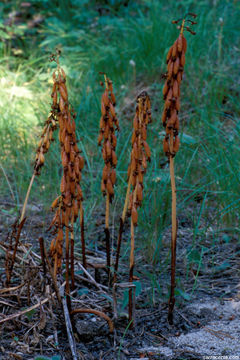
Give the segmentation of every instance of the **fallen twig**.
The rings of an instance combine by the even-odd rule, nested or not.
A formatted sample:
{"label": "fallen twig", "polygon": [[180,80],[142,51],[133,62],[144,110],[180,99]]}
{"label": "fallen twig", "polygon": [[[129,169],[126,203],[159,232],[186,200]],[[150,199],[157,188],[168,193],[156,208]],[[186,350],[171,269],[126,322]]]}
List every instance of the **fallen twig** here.
{"label": "fallen twig", "polygon": [[71,315],[74,315],[78,313],[89,313],[94,314],[105,319],[108,322],[110,333],[113,333],[114,329],[114,326],[112,320],[104,313],[100,311],[92,309],[84,308],[78,308],[71,311]]}
{"label": "fallen twig", "polygon": [[72,326],[69,313],[67,304],[66,297],[64,297],[64,289],[62,286],[60,293],[63,307],[65,322],[68,338],[71,351],[73,360],[77,360],[78,359],[76,349],[76,345],[73,332]]}

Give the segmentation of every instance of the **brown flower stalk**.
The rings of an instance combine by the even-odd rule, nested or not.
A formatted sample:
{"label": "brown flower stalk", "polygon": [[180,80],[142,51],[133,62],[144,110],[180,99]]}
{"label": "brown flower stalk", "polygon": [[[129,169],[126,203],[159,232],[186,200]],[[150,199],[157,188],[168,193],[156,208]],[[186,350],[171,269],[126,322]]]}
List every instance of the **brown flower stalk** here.
{"label": "brown flower stalk", "polygon": [[[58,71],[52,75],[56,83],[56,94],[54,96],[58,110],[57,115],[59,126],[59,139],[61,147],[61,157],[63,169],[63,173],[60,187],[61,195],[53,201],[51,208],[56,210],[55,215],[50,226],[55,226],[56,238],[52,240],[50,248],[50,254],[54,261],[54,276],[56,277],[58,271],[61,267],[63,255],[64,228],[65,230],[66,265],[66,291],[68,295],[70,291],[69,286],[69,265],[71,264],[71,284],[74,289],[74,223],[78,216],[80,210],[81,228],[83,225],[83,210],[82,205],[83,197],[80,183],[82,175],[81,174],[84,164],[84,160],[80,153],[77,144],[75,129],[76,129],[75,120],[75,116],[68,100],[68,93],[66,85],[66,76],[63,70],[58,64]],[[83,252],[83,262],[86,266],[84,238],[82,240],[83,244],[82,248]],[[69,263],[70,256],[70,264]]]}
{"label": "brown flower stalk", "polygon": [[44,125],[43,131],[37,147],[33,174],[31,179],[29,185],[25,199],[19,223],[21,223],[25,215],[27,203],[29,198],[30,193],[35,177],[36,176],[40,175],[40,171],[44,164],[45,160],[45,154],[49,151],[50,145],[53,140],[53,133],[57,128],[58,124],[57,111],[57,102],[56,104],[57,93],[56,88],[57,84],[55,79],[54,79],[53,87],[51,97],[52,95],[52,99],[51,111],[49,116]]}
{"label": "brown flower stalk", "polygon": [[102,145],[102,154],[105,165],[102,173],[101,190],[104,196],[106,196],[105,230],[106,240],[106,248],[107,268],[109,277],[110,279],[110,269],[111,265],[110,254],[110,243],[109,220],[109,212],[110,204],[114,196],[114,187],[116,180],[116,172],[115,168],[117,164],[117,159],[115,151],[117,142],[115,131],[119,129],[119,123],[115,111],[115,97],[113,92],[112,81],[104,75],[105,83],[105,89],[101,101],[101,108],[100,131],[98,139],[98,145]]}
{"label": "brown flower stalk", "polygon": [[[180,142],[178,134],[179,130],[179,120],[178,115],[180,108],[180,86],[182,79],[185,62],[185,55],[187,48],[187,42],[183,34],[185,27],[185,22],[190,21],[192,25],[196,23],[184,18],[182,22],[181,30],[177,39],[168,51],[167,58],[167,78],[163,90],[163,95],[165,102],[162,118],[163,125],[167,131],[163,143],[163,148],[165,153],[169,160],[170,166],[170,171],[172,195],[172,221],[171,244],[171,288],[169,302],[168,320],[171,325],[173,322],[173,312],[175,301],[174,293],[175,285],[176,252],[177,230],[176,203],[176,190],[174,170],[174,157],[179,149]],[[187,27],[185,28],[193,34],[195,33]],[[177,23],[181,20],[173,21],[173,23]]]}
{"label": "brown flower stalk", "polygon": [[[138,96],[137,101],[136,114],[134,118],[133,125],[134,128],[132,138],[132,143],[131,160],[128,169],[128,180],[131,186],[132,184],[132,191],[129,197],[128,212],[131,217],[131,242],[130,259],[129,282],[133,282],[134,258],[134,248],[135,246],[134,229],[137,225],[138,218],[138,214],[137,210],[141,205],[143,198],[143,178],[147,168],[147,161],[150,161],[151,153],[149,146],[146,141],[147,139],[147,126],[151,119],[150,99],[146,92],[143,92]],[[132,287],[129,290],[129,321],[133,321],[132,314],[133,316],[132,301]],[[129,190],[128,189],[127,195],[128,197]],[[128,202],[127,197],[125,203]],[[130,326],[134,326],[133,322]]]}
{"label": "brown flower stalk", "polygon": [[[120,223],[119,230],[115,264],[114,269],[114,284],[117,280],[117,276],[120,253],[121,248],[122,236],[123,228],[128,208],[129,198],[130,198],[132,204],[134,190],[130,197],[131,184],[136,187],[136,176],[139,177],[139,185],[137,186],[140,198],[142,191],[143,184],[142,186],[143,174],[145,173],[147,165],[146,159],[150,160],[150,150],[146,141],[146,132],[148,123],[151,122],[151,115],[150,100],[148,95],[146,92],[142,92],[137,99],[138,104],[136,109],[136,113],[133,124],[134,128],[132,139],[132,147],[131,160],[130,164],[128,168],[128,183],[124,206],[122,214],[120,218]],[[140,165],[137,164],[137,159],[133,156],[137,154],[139,145],[138,146],[138,141],[142,142],[144,148],[145,146],[145,151],[141,157],[141,149],[139,155],[141,160],[140,161]],[[137,216],[135,205],[133,211],[135,217]],[[137,172],[141,167],[141,170],[138,176]],[[141,201],[137,202],[140,204]],[[129,211],[132,211],[130,208]]]}

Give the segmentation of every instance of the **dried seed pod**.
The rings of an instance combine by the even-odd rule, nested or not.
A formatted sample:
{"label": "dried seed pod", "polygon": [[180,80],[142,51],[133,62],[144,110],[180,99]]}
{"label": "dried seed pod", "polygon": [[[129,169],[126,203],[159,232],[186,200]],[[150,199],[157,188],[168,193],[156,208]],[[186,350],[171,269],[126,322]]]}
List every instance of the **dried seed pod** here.
{"label": "dried seed pod", "polygon": [[138,182],[141,184],[143,184],[143,175],[144,173],[141,169],[138,174]]}
{"label": "dried seed pod", "polygon": [[108,139],[105,146],[106,146],[106,152],[108,160],[110,157],[111,159],[112,152],[111,145]]}
{"label": "dried seed pod", "polygon": [[53,106],[54,108],[57,104],[57,99],[58,101],[57,97],[58,99],[57,91],[55,91],[52,96],[53,98]]}
{"label": "dried seed pod", "polygon": [[59,88],[60,94],[64,101],[66,102],[68,99],[67,89],[65,84],[64,83],[60,83],[59,86]]}
{"label": "dried seed pod", "polygon": [[151,156],[151,153],[150,148],[146,141],[143,141],[144,148],[148,159],[149,160]]}
{"label": "dried seed pod", "polygon": [[175,102],[175,107],[178,112],[180,109],[180,98],[178,97]]}
{"label": "dried seed pod", "polygon": [[179,119],[177,115],[176,120],[174,127],[174,131],[175,129],[178,133],[179,129]]}
{"label": "dried seed pod", "polygon": [[59,107],[61,112],[64,113],[65,111],[65,104],[64,100],[60,95]]}
{"label": "dried seed pod", "polygon": [[110,179],[109,180],[108,178],[106,187],[107,189],[108,194],[109,192],[109,194],[111,198],[114,194],[114,191],[112,183]]}
{"label": "dried seed pod", "polygon": [[101,131],[98,136],[98,145],[101,145],[102,139],[103,141],[103,134]]}
{"label": "dried seed pod", "polygon": [[111,131],[108,124],[106,126],[105,124],[104,135],[104,139],[107,140],[109,136],[110,131]]}
{"label": "dried seed pod", "polygon": [[129,198],[128,211],[130,211],[131,212],[133,204],[133,194],[130,194]]}
{"label": "dried seed pod", "polygon": [[180,70],[177,75],[177,80],[179,87],[182,80],[182,73]]}
{"label": "dried seed pod", "polygon": [[177,41],[175,41],[172,48],[172,58],[175,59],[177,55],[177,51],[178,47]]}
{"label": "dried seed pod", "polygon": [[132,179],[132,184],[133,188],[135,188],[137,181],[137,179],[136,174],[133,174]]}
{"label": "dried seed pod", "polygon": [[177,80],[174,80],[173,87],[173,97],[177,98],[178,96],[179,89],[178,82]]}
{"label": "dried seed pod", "polygon": [[138,117],[135,115],[133,123],[134,130],[137,131],[138,131],[139,127]]}
{"label": "dried seed pod", "polygon": [[75,201],[73,203],[74,217],[75,222],[78,217],[79,210],[78,203],[79,202]]}
{"label": "dried seed pod", "polygon": [[183,68],[185,65],[185,54],[186,53],[182,52],[180,60],[180,64]]}
{"label": "dried seed pod", "polygon": [[110,112],[113,118],[117,117],[116,116],[115,110],[113,105],[110,101]]}
{"label": "dried seed pod", "polygon": [[169,143],[167,138],[165,137],[163,141],[163,149],[166,154],[170,153],[169,152]]}
{"label": "dried seed pod", "polygon": [[106,106],[110,106],[109,105],[110,100],[109,102],[108,92],[107,89],[106,89],[103,94],[102,97],[102,102],[106,108]]}
{"label": "dried seed pod", "polygon": [[113,149],[115,150],[117,143],[117,139],[115,135],[113,133],[111,136],[111,141]]}
{"label": "dried seed pod", "polygon": [[45,160],[44,156],[42,152],[40,152],[39,155],[39,161],[41,165],[43,165],[45,161]]}
{"label": "dried seed pod", "polygon": [[134,142],[133,147],[133,155],[136,160],[140,159],[139,158],[139,154],[138,147],[136,142]]}
{"label": "dried seed pod", "polygon": [[71,144],[70,151],[70,162],[74,163],[75,158],[76,154],[73,146]]}
{"label": "dried seed pod", "polygon": [[143,199],[143,191],[142,187],[140,183],[138,183],[137,188],[137,198],[139,202],[140,200],[140,203]]}
{"label": "dried seed pod", "polygon": [[72,196],[75,196],[75,189],[76,191],[75,182],[73,179],[71,182],[70,180],[70,192]]}
{"label": "dried seed pod", "polygon": [[69,162],[68,157],[65,151],[62,151],[62,164],[64,168],[68,167],[68,160]]}
{"label": "dried seed pod", "polygon": [[115,167],[117,166],[117,157],[115,151],[112,150],[112,166]]}
{"label": "dried seed pod", "polygon": [[116,182],[116,171],[117,170],[113,169],[112,168],[110,176],[111,182],[114,186]]}
{"label": "dried seed pod", "polygon": [[67,154],[70,154],[71,147],[70,143],[70,139],[68,135],[66,135],[64,141],[64,147]]}
{"label": "dried seed pod", "polygon": [[173,70],[174,75],[177,75],[179,68],[179,58],[177,57],[174,63]]}
{"label": "dried seed pod", "polygon": [[61,68],[61,73],[63,77],[64,80],[66,80],[66,75],[65,71]]}
{"label": "dried seed pod", "polygon": [[59,197],[58,197],[52,202],[51,206],[51,210],[52,210],[58,206],[59,201]]}
{"label": "dried seed pod", "polygon": [[171,116],[167,122],[167,127],[169,128],[173,128],[175,124],[177,116],[177,113],[176,109],[173,109],[172,114],[171,112]]}
{"label": "dried seed pod", "polygon": [[173,68],[174,64],[172,60],[170,58],[168,65],[168,71],[167,80],[170,80],[172,77],[173,72]]}
{"label": "dried seed pod", "polygon": [[77,198],[82,201],[83,199],[83,195],[82,190],[79,184],[77,183],[76,182],[77,194]]}
{"label": "dried seed pod", "polygon": [[173,152],[176,153],[178,152],[180,144],[180,140],[178,136],[176,136],[173,143]]}
{"label": "dried seed pod", "polygon": [[137,226],[138,218],[138,214],[135,206],[133,204],[131,212],[131,218],[133,222],[134,226]]}
{"label": "dried seed pod", "polygon": [[147,160],[145,154],[142,154],[142,165],[144,169],[147,169]]}
{"label": "dried seed pod", "polygon": [[164,99],[167,94],[169,90],[169,87],[168,82],[165,82],[165,84],[163,88],[163,93]]}
{"label": "dried seed pod", "polygon": [[147,137],[147,131],[146,126],[143,125],[142,128],[142,132],[141,130],[142,134],[142,139],[146,141]]}
{"label": "dried seed pod", "polygon": [[103,169],[102,176],[102,180],[105,182],[107,182],[109,171],[108,167],[106,164]]}
{"label": "dried seed pod", "polygon": [[162,120],[163,126],[165,126],[167,118],[167,112],[165,111],[163,111],[162,116]]}
{"label": "dried seed pod", "polygon": [[114,107],[116,104],[116,99],[114,94],[113,93],[112,91],[110,95],[111,96],[111,100]]}
{"label": "dried seed pod", "polygon": [[173,46],[171,46],[168,52],[167,57],[167,64],[168,62],[172,56],[172,52]]}
{"label": "dried seed pod", "polygon": [[166,99],[165,102],[166,109],[170,108],[170,107],[172,103],[172,88],[170,88]]}
{"label": "dried seed pod", "polygon": [[103,102],[101,105],[101,111],[103,118],[106,114],[106,108]]}
{"label": "dried seed pod", "polygon": [[81,155],[78,155],[79,163],[79,169],[82,170],[83,169],[85,160],[84,159]]}

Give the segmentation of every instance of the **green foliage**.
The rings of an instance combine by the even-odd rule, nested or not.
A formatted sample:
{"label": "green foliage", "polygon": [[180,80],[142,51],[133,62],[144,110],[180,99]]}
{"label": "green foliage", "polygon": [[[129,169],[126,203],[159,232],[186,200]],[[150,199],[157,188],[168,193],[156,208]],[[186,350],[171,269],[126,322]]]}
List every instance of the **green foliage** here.
{"label": "green foliage", "polygon": [[[144,181],[144,200],[139,215],[139,225],[136,236],[138,247],[146,248],[147,257],[157,264],[161,258],[161,250],[166,246],[163,242],[163,235],[170,223],[171,193],[168,167],[162,148],[163,131],[161,123],[163,74],[166,70],[165,60],[167,52],[179,32],[170,21],[181,17],[187,10],[198,14],[195,38],[187,33],[188,47],[186,55],[186,67],[181,92],[180,132],[181,147],[175,161],[179,218],[188,217],[193,221],[192,249],[189,261],[201,266],[201,261],[193,254],[200,240],[211,227],[239,229],[240,204],[239,191],[240,176],[239,167],[240,160],[239,89],[238,53],[239,45],[238,29],[240,10],[238,2],[217,0],[210,4],[207,0],[196,1],[190,0],[162,2],[156,0],[129,1],[128,6],[122,6],[120,1],[92,1],[62,0],[48,1],[32,0],[30,9],[21,9],[20,23],[5,24],[11,13],[19,9],[20,1],[5,1],[0,4],[0,10],[3,15],[0,19],[0,105],[1,109],[0,126],[0,163],[4,168],[14,193],[16,204],[22,203],[33,168],[34,153],[42,125],[47,117],[50,106],[51,76],[54,65],[48,62],[49,55],[58,47],[62,50],[61,64],[66,72],[71,101],[77,112],[77,129],[80,147],[86,160],[83,176],[84,207],[86,216],[86,239],[92,239],[95,225],[93,218],[103,208],[103,200],[99,189],[103,164],[97,142],[100,115],[101,77],[97,72],[104,71],[112,79],[118,102],[117,107],[121,130],[118,136],[117,157],[118,182],[115,201],[116,209],[122,208],[126,187],[126,171],[129,160],[132,125],[136,94],[143,88],[149,91],[152,99],[153,121],[150,125],[148,142],[152,150],[152,160]],[[46,209],[57,195],[60,181],[60,162],[58,140],[51,145],[42,174],[34,185],[32,200],[40,201]],[[5,176],[0,176],[0,196],[9,196],[9,189]],[[42,17],[41,24],[31,29],[25,19],[32,20],[36,14]]]}

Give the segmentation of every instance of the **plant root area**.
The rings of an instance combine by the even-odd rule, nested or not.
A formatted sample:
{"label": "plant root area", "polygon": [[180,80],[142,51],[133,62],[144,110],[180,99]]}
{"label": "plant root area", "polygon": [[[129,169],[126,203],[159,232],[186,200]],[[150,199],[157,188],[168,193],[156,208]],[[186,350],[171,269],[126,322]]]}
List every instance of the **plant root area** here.
{"label": "plant root area", "polygon": [[[114,323],[114,331],[110,334],[108,322],[103,318],[91,313],[75,314],[72,320],[77,359],[97,360],[154,359],[202,359],[206,356],[231,356],[240,357],[240,300],[239,263],[240,245],[236,236],[223,233],[218,233],[218,242],[213,244],[211,233],[205,235],[194,248],[189,250],[188,245],[191,241],[192,231],[191,226],[180,222],[178,234],[176,302],[174,312],[174,325],[169,325],[167,321],[168,309],[168,296],[170,279],[169,250],[170,229],[166,229],[161,250],[161,259],[154,265],[149,263],[139,249],[136,251],[135,268],[136,302],[135,309],[135,328],[130,330],[128,318],[128,289],[119,287],[116,292],[117,308],[117,318],[113,320],[113,293],[105,266],[104,235],[98,237],[99,246],[94,251],[87,248],[87,273],[82,270],[81,248],[75,247],[75,287],[71,292],[71,309],[83,308],[94,309],[109,316]],[[25,223],[17,249],[10,284],[6,287],[6,263],[10,264],[14,249],[14,238],[11,245],[7,232],[11,232],[10,224],[14,221],[1,221],[0,232],[1,237],[0,248],[0,359],[5,360],[18,359],[73,359],[63,309],[58,300],[47,265],[44,269],[37,239],[42,235],[42,228],[38,224],[43,221],[40,216]],[[128,281],[128,255],[121,259],[117,282],[120,284]],[[58,277],[58,289],[64,288],[65,280],[65,263]],[[124,255],[127,245],[127,232],[126,230],[122,252]],[[48,249],[51,236],[45,235],[45,244]]]}

